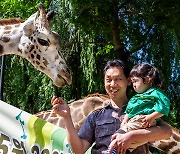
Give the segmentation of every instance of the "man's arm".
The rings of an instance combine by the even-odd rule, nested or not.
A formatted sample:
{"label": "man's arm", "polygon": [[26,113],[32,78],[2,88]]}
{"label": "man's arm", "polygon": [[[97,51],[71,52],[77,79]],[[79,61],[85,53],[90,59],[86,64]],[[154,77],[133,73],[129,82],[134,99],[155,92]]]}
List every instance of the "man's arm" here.
{"label": "man's arm", "polygon": [[71,148],[71,149],[73,152],[73,154],[84,154],[90,146],[90,143],[86,140],[79,137],[76,130],[75,130],[74,126],[72,122],[72,118],[68,118],[70,119],[64,119],[66,128],[68,143],[70,144]]}
{"label": "man's arm", "polygon": [[[128,149],[130,147],[131,143],[136,143],[136,142],[140,143],[144,143],[153,141],[157,141],[162,139],[166,139],[170,137],[172,135],[172,131],[169,125],[166,123],[162,121],[160,121],[158,126],[154,126],[149,128],[136,130],[131,131],[124,134],[121,134],[117,133],[112,136],[113,144],[111,144],[110,149],[111,152],[115,146],[117,149],[117,153],[124,154],[125,154],[126,149]],[[162,135],[159,135],[160,134]]]}
{"label": "man's arm", "polygon": [[[136,130],[131,132],[132,138],[132,142],[147,142],[156,141],[169,138],[172,134],[172,130],[170,126],[168,124],[161,120],[158,125],[159,126],[156,126],[144,129]],[[162,135],[159,135],[160,134]]]}
{"label": "man's arm", "polygon": [[70,109],[66,102],[61,98],[52,97],[51,103],[53,106],[53,110],[54,110],[56,114],[58,114],[64,118],[64,120],[66,128],[68,142],[70,145],[73,152],[73,154],[84,154],[89,147],[90,147],[90,143],[89,142],[85,140],[80,138],[77,133],[74,127],[70,113]]}

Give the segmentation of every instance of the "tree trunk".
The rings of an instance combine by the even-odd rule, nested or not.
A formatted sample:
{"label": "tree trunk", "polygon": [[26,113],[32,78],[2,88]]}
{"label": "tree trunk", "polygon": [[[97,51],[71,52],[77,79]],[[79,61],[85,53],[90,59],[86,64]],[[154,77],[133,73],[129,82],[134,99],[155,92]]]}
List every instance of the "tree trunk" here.
{"label": "tree trunk", "polygon": [[115,47],[115,53],[117,58],[125,62],[126,63],[128,62],[128,58],[129,58],[128,52],[126,52],[125,48],[123,43],[121,43],[119,35],[120,32],[119,27],[119,21],[116,21],[116,22],[113,27],[113,43]]}

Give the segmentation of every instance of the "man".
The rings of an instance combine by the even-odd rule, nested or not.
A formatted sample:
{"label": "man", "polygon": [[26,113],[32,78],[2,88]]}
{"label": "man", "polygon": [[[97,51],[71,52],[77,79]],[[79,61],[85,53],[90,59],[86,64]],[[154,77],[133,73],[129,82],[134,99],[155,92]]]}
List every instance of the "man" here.
{"label": "man", "polygon": [[[89,147],[95,142],[95,144],[92,148],[92,154],[106,153],[108,147],[111,141],[111,137],[113,134],[113,146],[112,148],[116,147],[118,153],[122,154],[126,154],[131,153],[127,150],[132,142],[145,142],[159,140],[171,137],[171,129],[168,125],[161,121],[158,126],[146,129],[136,130],[123,134],[118,133],[114,134],[119,127],[122,121],[124,116],[124,112],[128,99],[126,93],[127,87],[129,84],[128,77],[129,73],[126,67],[122,61],[118,60],[113,61],[109,61],[106,66],[104,70],[104,82],[106,91],[110,98],[109,104],[101,109],[95,111],[89,115],[79,131],[79,133],[77,133],[73,125],[71,117],[69,108],[62,98],[53,97],[51,102],[53,106],[54,111],[61,116],[64,117],[64,120],[66,128],[68,141],[74,154],[84,154]],[[148,154],[149,152],[147,144],[139,147],[131,152],[133,154]]]}

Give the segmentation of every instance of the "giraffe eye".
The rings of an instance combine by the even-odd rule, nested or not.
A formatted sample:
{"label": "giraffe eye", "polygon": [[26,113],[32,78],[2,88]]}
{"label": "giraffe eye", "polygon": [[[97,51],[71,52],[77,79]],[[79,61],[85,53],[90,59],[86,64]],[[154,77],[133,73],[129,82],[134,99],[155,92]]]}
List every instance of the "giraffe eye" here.
{"label": "giraffe eye", "polygon": [[43,46],[49,46],[49,44],[46,40],[42,39],[39,39],[38,37],[38,42]]}

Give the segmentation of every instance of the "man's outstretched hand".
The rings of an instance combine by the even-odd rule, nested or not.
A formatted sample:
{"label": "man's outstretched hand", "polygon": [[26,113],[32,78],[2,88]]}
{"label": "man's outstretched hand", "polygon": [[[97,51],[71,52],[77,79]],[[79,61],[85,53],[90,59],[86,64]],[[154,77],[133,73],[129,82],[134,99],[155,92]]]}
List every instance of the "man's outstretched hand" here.
{"label": "man's outstretched hand", "polygon": [[51,103],[53,107],[54,112],[59,115],[65,118],[68,118],[66,117],[70,116],[70,109],[68,105],[62,98],[58,98],[55,96],[53,96],[52,100],[51,98]]}

